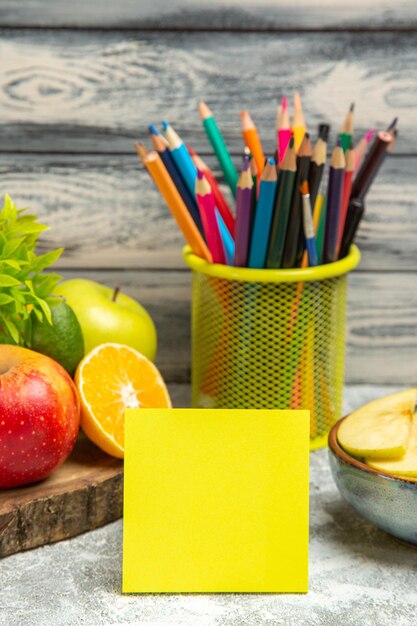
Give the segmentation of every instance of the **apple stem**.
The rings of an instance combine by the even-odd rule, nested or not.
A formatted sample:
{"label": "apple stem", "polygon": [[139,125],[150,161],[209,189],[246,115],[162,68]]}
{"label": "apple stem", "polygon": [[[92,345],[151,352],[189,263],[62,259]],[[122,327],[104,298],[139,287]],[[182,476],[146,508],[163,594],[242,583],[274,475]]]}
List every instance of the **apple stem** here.
{"label": "apple stem", "polygon": [[118,285],[114,290],[112,298],[112,301],[115,302],[118,295],[120,291],[120,287]]}

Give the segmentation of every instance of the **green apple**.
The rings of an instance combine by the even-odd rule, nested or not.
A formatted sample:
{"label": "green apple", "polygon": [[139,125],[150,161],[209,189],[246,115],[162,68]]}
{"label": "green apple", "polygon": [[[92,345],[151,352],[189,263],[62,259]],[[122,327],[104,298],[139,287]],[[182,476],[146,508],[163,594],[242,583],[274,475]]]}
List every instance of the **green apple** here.
{"label": "green apple", "polygon": [[68,304],[72,307],[80,323],[84,339],[86,353],[98,345],[109,342],[120,343],[132,347],[153,361],[156,355],[157,341],[156,331],[153,321],[147,312],[138,302],[117,290],[87,279],[72,279],[61,283],[54,289],[54,294],[63,296]]}
{"label": "green apple", "polygon": [[341,423],[338,433],[338,440],[340,444],[347,452],[353,456],[361,458],[365,457],[368,464],[370,459],[382,458],[387,459],[399,458],[406,453],[411,429],[411,424],[416,403],[417,389],[410,389],[377,399],[365,405],[351,414]]}

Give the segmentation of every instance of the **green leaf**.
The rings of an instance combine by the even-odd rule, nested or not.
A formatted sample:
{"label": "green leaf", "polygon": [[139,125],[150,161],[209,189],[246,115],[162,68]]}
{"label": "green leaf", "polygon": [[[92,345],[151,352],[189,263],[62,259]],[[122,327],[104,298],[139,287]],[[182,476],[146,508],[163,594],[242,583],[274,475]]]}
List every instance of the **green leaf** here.
{"label": "green leaf", "polygon": [[24,234],[37,234],[50,229],[50,227],[36,222],[31,221],[23,222],[19,221],[15,227],[10,231],[13,236]]}
{"label": "green leaf", "polygon": [[12,259],[3,259],[1,260],[0,261],[0,265],[6,265],[15,269],[19,271],[20,270],[22,265],[26,264],[26,262],[24,261],[16,261]]}
{"label": "green leaf", "polygon": [[41,308],[43,313],[44,313],[45,317],[50,325],[52,325],[52,317],[50,308],[46,301],[41,299],[41,298],[36,297],[37,302]]}
{"label": "green leaf", "polygon": [[54,273],[38,276],[33,280],[35,286],[35,290],[37,295],[42,298],[45,299],[53,292],[58,283],[61,279],[61,276]]}
{"label": "green leaf", "polygon": [[0,274],[0,287],[13,287],[21,284],[21,281],[20,281],[12,276],[5,274]]}
{"label": "green leaf", "polygon": [[42,255],[38,256],[32,267],[32,271],[40,272],[54,263],[55,263],[62,254],[65,248],[58,248]]}
{"label": "green leaf", "polygon": [[16,250],[24,243],[25,239],[24,237],[18,237],[20,238],[10,239],[4,246],[2,252],[2,258],[7,258],[13,255]]}
{"label": "green leaf", "polygon": [[9,319],[5,317],[3,317],[3,321],[11,337],[16,344],[20,344],[20,336],[19,331],[15,324]]}
{"label": "green leaf", "polygon": [[14,298],[10,295],[4,293],[0,293],[0,304],[1,306],[5,305],[9,303],[15,302]]}

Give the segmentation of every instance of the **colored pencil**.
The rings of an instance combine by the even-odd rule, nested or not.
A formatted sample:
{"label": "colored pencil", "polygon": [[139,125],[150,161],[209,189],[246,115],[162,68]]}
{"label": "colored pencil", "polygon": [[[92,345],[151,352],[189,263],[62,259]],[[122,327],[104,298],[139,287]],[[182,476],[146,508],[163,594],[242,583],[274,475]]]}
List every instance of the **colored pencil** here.
{"label": "colored pencil", "polygon": [[156,151],[150,151],[149,153],[143,144],[137,143],[135,145],[138,156],[147,169],[157,187],[174,217],[186,240],[194,253],[209,262],[212,262],[212,256],[204,240],[189,213],[174,183],[170,177],[160,157]]}
{"label": "colored pencil", "polygon": [[[319,264],[321,263],[321,259],[324,237],[325,215],[326,209],[325,194],[327,187],[327,173],[325,169],[323,174],[319,190],[315,202],[313,212],[313,223],[315,235],[317,256]],[[305,249],[301,266],[302,267],[308,267],[308,259],[307,252]]]}
{"label": "colored pencil", "polygon": [[356,173],[363,162],[367,153],[370,143],[375,133],[375,129],[371,129],[366,132],[356,145],[354,149],[354,154],[355,164],[354,173]]}
{"label": "colored pencil", "polygon": [[354,111],[355,105],[352,103],[347,114],[345,119],[340,129],[339,134],[339,138],[341,141],[341,146],[345,154],[348,149],[351,143],[352,139],[353,131]]}
{"label": "colored pencil", "polygon": [[224,140],[213,114],[207,105],[203,101],[199,105],[199,112],[208,138],[219,163],[225,179],[232,192],[233,196],[236,196],[236,187],[238,178],[238,174],[230,155]]}
{"label": "colored pencil", "polygon": [[233,265],[233,261],[235,252],[235,244],[233,238],[222,217],[218,209],[216,208],[215,212],[218,225],[221,237],[225,261],[227,265]]}
{"label": "colored pencil", "polygon": [[327,143],[330,132],[330,125],[327,123],[320,123],[318,126],[318,135],[321,139]]}
{"label": "colored pencil", "polygon": [[195,196],[191,194],[176,166],[171,154],[166,145],[163,137],[153,124],[149,126],[150,134],[150,138],[154,149],[159,155],[163,163],[175,185],[201,234],[204,234],[203,228],[200,215]]}
{"label": "colored pencil", "polygon": [[[299,92],[294,92],[294,111],[292,123],[292,129],[294,137],[294,148],[297,155],[305,134],[307,130],[303,114],[301,96]],[[298,192],[298,186],[297,189]]]}
{"label": "colored pencil", "polygon": [[251,237],[248,267],[263,269],[265,265],[270,230],[273,213],[277,183],[277,174],[275,160],[270,158],[265,166],[261,176],[260,183],[259,199],[258,199]]}
{"label": "colored pencil", "polygon": [[193,163],[186,147],[177,133],[165,120],[162,125],[169,147],[170,152],[177,168],[185,182],[191,194],[194,196],[195,190],[195,183],[197,175],[197,171],[195,166]]}
{"label": "colored pencil", "polygon": [[350,247],[353,241],[365,211],[365,206],[363,200],[358,198],[354,198],[350,200],[347,215],[342,241],[339,253],[339,258],[344,258],[349,252]]}
{"label": "colored pencil", "polygon": [[222,241],[215,212],[215,200],[210,186],[202,171],[198,170],[197,175],[195,191],[202,222],[208,247],[211,253],[214,263],[225,263],[225,257],[223,249]]}
{"label": "colored pencil", "polygon": [[329,171],[329,181],[327,199],[327,208],[323,250],[323,263],[329,263],[337,260],[338,240],[341,207],[343,191],[343,186],[345,167],[346,164],[340,137],[337,145],[333,151]]}
{"label": "colored pencil", "polygon": [[343,185],[343,191],[340,215],[339,225],[338,244],[337,253],[339,252],[342,240],[346,219],[350,196],[352,185],[355,162],[354,150],[351,148],[346,151],[345,156],[346,164]]}
{"label": "colored pencil", "polygon": [[308,179],[310,165],[312,152],[309,133],[305,133],[304,137],[297,156],[297,172],[293,195],[290,215],[288,223],[284,253],[282,261],[282,267],[287,269],[296,267],[301,262],[304,249],[304,240],[302,230],[302,199],[299,187],[302,181]]}
{"label": "colored pencil", "polygon": [[245,157],[243,170],[240,174],[237,186],[236,207],[235,238],[235,250],[234,265],[240,267],[246,267],[249,249],[252,206],[252,194],[253,182],[249,167],[249,158]]}
{"label": "colored pencil", "polygon": [[310,194],[310,199],[312,207],[315,207],[315,202],[320,186],[320,184],[325,166],[327,150],[327,143],[320,136],[315,145],[313,150],[309,172],[308,183]]}
{"label": "colored pencil", "polygon": [[308,256],[308,266],[318,266],[318,261],[315,240],[315,236],[309,190],[308,183],[306,179],[300,186],[300,192],[302,196],[303,206],[303,228],[306,245],[306,248]]}
{"label": "colored pencil", "polygon": [[376,135],[369,151],[353,182],[351,194],[351,198],[357,198],[364,199],[380,167],[386,156],[387,150],[393,139],[392,134],[386,131],[379,131]]}
{"label": "colored pencil", "polygon": [[391,153],[393,150],[396,140],[398,133],[396,126],[398,119],[399,118],[394,118],[393,122],[390,125],[387,130],[387,132],[391,135],[392,139],[391,143],[390,144],[387,148],[387,153]]}
{"label": "colored pencil", "polygon": [[297,168],[294,147],[294,140],[292,137],[278,173],[278,177],[277,190],[274,211],[271,224],[266,263],[266,268],[276,269],[281,267],[285,244],[287,230],[293,194],[294,185]]}
{"label": "colored pencil", "polygon": [[256,161],[251,153],[249,155],[249,167],[252,178],[253,183],[252,194],[252,224],[255,214],[257,201],[259,186],[259,182],[258,169],[256,165]]}
{"label": "colored pencil", "polygon": [[280,105],[277,110],[277,136],[278,158],[278,163],[281,164],[283,160],[292,135],[292,132],[290,127],[290,123],[288,107],[288,101],[286,97],[282,97]]}
{"label": "colored pencil", "polygon": [[235,219],[231,210],[211,170],[203,160],[193,149],[188,146],[188,150],[196,168],[203,172],[211,188],[215,201],[216,206],[220,213],[224,222],[232,236],[234,236]]}
{"label": "colored pencil", "polygon": [[245,144],[249,149],[252,154],[255,161],[259,177],[262,172],[265,158],[258,133],[254,123],[247,110],[245,110],[241,112],[241,118],[242,134]]}

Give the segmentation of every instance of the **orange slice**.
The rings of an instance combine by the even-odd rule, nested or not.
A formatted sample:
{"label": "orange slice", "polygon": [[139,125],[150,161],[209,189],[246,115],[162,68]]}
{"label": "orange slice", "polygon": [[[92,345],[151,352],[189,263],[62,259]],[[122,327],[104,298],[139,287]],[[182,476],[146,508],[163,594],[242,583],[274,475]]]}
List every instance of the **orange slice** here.
{"label": "orange slice", "polygon": [[112,343],[106,343],[98,346],[88,353],[79,364],[75,374],[75,381],[81,396],[81,426],[86,435],[99,447],[110,455],[120,458],[124,457],[124,411],[128,408],[171,408],[171,401],[163,379],[154,364],[136,350],[124,345]]}

